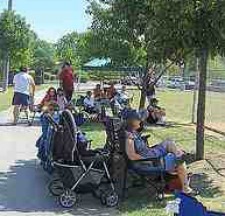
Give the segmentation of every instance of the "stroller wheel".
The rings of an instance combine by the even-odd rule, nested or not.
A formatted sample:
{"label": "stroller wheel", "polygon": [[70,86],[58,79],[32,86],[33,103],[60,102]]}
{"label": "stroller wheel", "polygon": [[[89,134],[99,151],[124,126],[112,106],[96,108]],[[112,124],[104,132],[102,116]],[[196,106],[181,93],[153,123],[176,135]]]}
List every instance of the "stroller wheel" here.
{"label": "stroller wheel", "polygon": [[108,207],[114,207],[118,205],[119,199],[118,195],[114,192],[111,193],[107,195],[106,194],[105,200],[107,208]]}
{"label": "stroller wheel", "polygon": [[48,187],[50,193],[54,196],[61,196],[59,195],[63,194],[64,190],[63,184],[60,180],[56,179],[57,180],[53,180],[52,183],[51,181]]}
{"label": "stroller wheel", "polygon": [[101,203],[102,205],[106,205],[106,194],[104,193],[102,193],[100,197]]}
{"label": "stroller wheel", "polygon": [[76,204],[77,200],[77,196],[75,192],[71,190],[67,190],[65,191],[64,192],[64,193],[60,195],[59,200],[60,205],[64,208],[71,208]]}

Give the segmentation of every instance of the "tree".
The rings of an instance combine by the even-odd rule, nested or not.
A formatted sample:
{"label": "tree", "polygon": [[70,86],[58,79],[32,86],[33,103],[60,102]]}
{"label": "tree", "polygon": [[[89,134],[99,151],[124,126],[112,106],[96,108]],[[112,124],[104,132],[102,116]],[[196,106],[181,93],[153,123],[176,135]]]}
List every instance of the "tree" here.
{"label": "tree", "polygon": [[[113,21],[110,22],[105,26],[114,31],[123,41],[127,41],[135,47],[142,47],[146,55],[146,67],[149,67],[150,64],[159,62],[164,63],[169,59],[172,62],[179,62],[184,59],[189,55],[194,56],[199,59],[199,92],[198,103],[196,136],[197,146],[197,159],[204,159],[204,136],[205,114],[206,81],[207,75],[207,65],[209,57],[213,57],[218,54],[224,57],[225,47],[225,1],[219,0],[202,0],[186,1],[172,0],[168,1],[162,0],[113,0],[103,1],[101,3],[107,5],[101,8],[101,10],[108,11],[111,15]],[[145,94],[145,87],[143,87],[140,107],[144,106]],[[99,19],[96,29],[101,29],[105,22],[104,19]],[[96,7],[97,3],[91,3]]]}
{"label": "tree", "polygon": [[49,43],[48,42],[43,40],[37,39],[35,42],[33,53],[33,62],[32,66],[35,68],[47,69],[48,68],[53,68],[55,64],[56,58],[55,48],[53,44]]}
{"label": "tree", "polygon": [[140,43],[140,38],[135,38],[131,37],[131,30],[128,28],[126,20],[122,17],[119,10],[114,7],[115,1],[105,1],[90,1],[90,5],[88,9],[88,13],[92,16],[93,20],[91,28],[93,32],[93,45],[94,43],[93,51],[94,49],[93,56],[100,58],[110,58],[113,66],[141,66],[145,64],[144,58],[146,54],[142,47],[143,43]]}
{"label": "tree", "polygon": [[65,35],[57,42],[56,47],[56,54],[58,58],[62,61],[68,61],[70,62],[76,67],[80,65],[80,60],[77,51],[77,44],[79,39],[79,35],[77,32],[73,32],[66,35]]}
{"label": "tree", "polygon": [[161,48],[156,50],[152,41],[153,41],[151,24],[154,20],[154,15],[151,3],[151,1],[147,0],[137,1],[139,0],[117,0],[105,1],[101,0],[99,1],[91,1],[90,5],[89,12],[93,17],[92,29],[96,37],[96,41],[99,41],[99,48],[98,48],[100,56],[112,58],[112,65],[131,66],[139,66],[145,69],[142,75],[143,82],[141,88],[140,109],[145,107],[147,84],[145,81],[147,76],[147,72],[149,68],[156,63],[166,62],[162,55],[169,51],[163,49],[163,43]]}
{"label": "tree", "polygon": [[[26,20],[19,15],[12,11],[4,11],[0,16],[0,54],[2,59],[4,59],[4,62],[8,62],[8,58],[10,58],[12,66],[16,64],[25,65],[29,63],[31,54],[30,53],[29,49],[32,38],[33,35],[30,29],[30,27],[26,22]],[[8,78],[8,76],[7,75],[5,78],[6,82]]]}

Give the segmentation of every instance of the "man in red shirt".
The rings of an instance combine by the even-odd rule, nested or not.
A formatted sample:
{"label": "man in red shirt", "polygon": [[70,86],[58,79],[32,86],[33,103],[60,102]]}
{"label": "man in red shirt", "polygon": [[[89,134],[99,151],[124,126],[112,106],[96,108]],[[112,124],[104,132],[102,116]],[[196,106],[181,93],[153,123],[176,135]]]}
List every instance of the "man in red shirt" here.
{"label": "man in red shirt", "polygon": [[74,79],[73,70],[71,66],[67,61],[63,66],[61,71],[59,75],[59,77],[61,84],[62,87],[66,98],[68,102],[70,102],[72,98],[74,90]]}

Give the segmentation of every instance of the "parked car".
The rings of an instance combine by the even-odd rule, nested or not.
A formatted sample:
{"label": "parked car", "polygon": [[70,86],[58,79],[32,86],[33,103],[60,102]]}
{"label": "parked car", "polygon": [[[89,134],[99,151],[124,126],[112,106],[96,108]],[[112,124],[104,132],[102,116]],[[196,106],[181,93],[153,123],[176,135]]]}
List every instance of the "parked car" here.
{"label": "parked car", "polygon": [[121,84],[124,85],[135,85],[139,84],[139,79],[137,77],[133,76],[129,76],[125,77],[125,78],[121,80]]}
{"label": "parked car", "polygon": [[195,88],[195,82],[191,81],[186,81],[184,82],[185,90],[194,90]]}
{"label": "parked car", "polygon": [[184,87],[184,82],[182,78],[183,77],[170,77],[168,82],[167,87],[173,89],[183,89]]}

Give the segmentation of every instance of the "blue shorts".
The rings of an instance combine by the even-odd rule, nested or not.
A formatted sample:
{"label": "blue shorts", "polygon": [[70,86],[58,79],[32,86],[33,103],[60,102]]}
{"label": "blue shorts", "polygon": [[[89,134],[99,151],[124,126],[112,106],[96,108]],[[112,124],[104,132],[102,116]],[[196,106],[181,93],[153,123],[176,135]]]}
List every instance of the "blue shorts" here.
{"label": "blue shorts", "polygon": [[23,94],[24,93],[15,92],[14,95],[12,105],[16,105],[17,106],[21,105],[24,106],[28,106],[29,104],[29,95]]}

